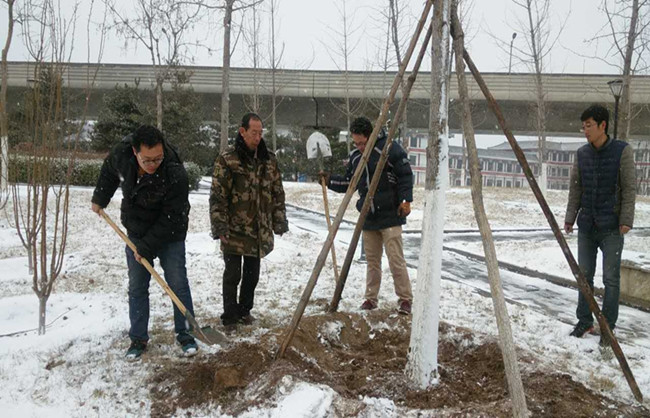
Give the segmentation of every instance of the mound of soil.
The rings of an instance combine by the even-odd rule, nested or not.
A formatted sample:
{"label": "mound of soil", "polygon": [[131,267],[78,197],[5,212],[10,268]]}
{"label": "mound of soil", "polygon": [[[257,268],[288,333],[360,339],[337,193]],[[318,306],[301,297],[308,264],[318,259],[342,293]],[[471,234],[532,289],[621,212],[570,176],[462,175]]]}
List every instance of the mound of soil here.
{"label": "mound of soil", "polygon": [[[405,410],[419,410],[432,415],[448,414],[452,415],[510,417],[511,410],[501,352],[496,340],[476,344],[470,330],[441,324],[438,355],[439,369],[439,384],[425,391],[413,389],[405,375],[411,318],[377,309],[365,315],[341,313],[304,317],[284,358],[273,360],[285,330],[270,330],[255,345],[248,342],[237,343],[215,355],[204,355],[193,363],[161,365],[152,382],[152,415],[172,415],[179,407],[184,409],[207,404],[221,407],[221,411],[235,415],[253,406],[269,405],[275,395],[280,381],[286,377],[329,386],[341,396],[346,411],[335,411],[335,416],[349,416],[359,414],[366,407],[359,399],[364,397],[387,398]],[[530,359],[520,358],[528,407],[535,417],[555,417],[562,416],[583,417],[648,416],[650,411],[642,407],[621,404],[590,390],[567,375],[535,370]]]}

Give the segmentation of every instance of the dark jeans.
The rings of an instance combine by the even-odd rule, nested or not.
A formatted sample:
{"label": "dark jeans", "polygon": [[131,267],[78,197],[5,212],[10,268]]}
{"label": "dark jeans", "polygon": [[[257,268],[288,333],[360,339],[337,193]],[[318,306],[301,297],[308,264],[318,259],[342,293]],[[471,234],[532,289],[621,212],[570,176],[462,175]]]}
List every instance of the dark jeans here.
{"label": "dark jeans", "polygon": [[[614,329],[618,316],[620,288],[620,276],[621,258],[624,240],[618,229],[601,231],[594,228],[590,231],[578,230],[578,259],[580,267],[584,274],[593,292],[594,278],[598,249],[602,251],[603,261],[603,282],[605,289],[605,293],[602,306],[602,311],[609,324],[610,328]],[[579,292],[578,306],[576,313],[579,323],[593,324],[593,317],[585,297]]]}
{"label": "dark jeans", "polygon": [[[151,276],[145,267],[136,261],[132,250],[127,245],[126,252],[129,280],[129,314],[131,326],[129,333],[131,340],[148,341],[149,301],[149,287]],[[171,289],[185,306],[188,311],[193,315],[193,305],[186,270],[185,241],[176,241],[163,246],[158,252],[158,257],[163,270],[165,279]],[[188,332],[190,328],[185,317],[174,304],[174,323],[178,341],[182,343],[188,339]]]}
{"label": "dark jeans", "polygon": [[[224,270],[222,291],[223,295],[224,313],[221,315],[222,323],[226,325],[237,323],[239,319],[250,314],[254,301],[254,292],[259,280],[260,264],[260,258],[257,257],[245,256],[224,253],[225,270]],[[238,301],[237,297],[237,289],[241,281],[241,286]],[[243,259],[243,275],[242,272],[242,257]]]}

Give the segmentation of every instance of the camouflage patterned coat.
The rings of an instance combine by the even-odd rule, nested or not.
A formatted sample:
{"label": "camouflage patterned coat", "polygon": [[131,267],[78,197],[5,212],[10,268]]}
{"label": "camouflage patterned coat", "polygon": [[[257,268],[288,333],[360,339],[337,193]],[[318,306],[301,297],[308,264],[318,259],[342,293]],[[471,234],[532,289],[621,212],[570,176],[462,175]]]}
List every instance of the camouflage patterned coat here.
{"label": "camouflage patterned coat", "polygon": [[221,249],[223,253],[253,256],[261,258],[272,251],[274,243],[274,234],[282,234],[288,231],[288,223],[286,217],[285,196],[275,154],[268,151],[263,139],[259,144],[256,152],[251,152],[246,146],[242,138],[239,134],[234,145],[230,147],[218,157],[215,163],[210,200],[210,214],[212,235],[215,240],[220,236],[228,236],[228,243],[221,242]]}

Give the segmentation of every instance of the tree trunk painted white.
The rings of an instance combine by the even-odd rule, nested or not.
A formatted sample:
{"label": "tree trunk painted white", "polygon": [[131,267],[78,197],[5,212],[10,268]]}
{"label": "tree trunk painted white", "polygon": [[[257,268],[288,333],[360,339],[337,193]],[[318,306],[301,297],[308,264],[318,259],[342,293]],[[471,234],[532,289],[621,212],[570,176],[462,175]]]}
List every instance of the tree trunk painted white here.
{"label": "tree trunk painted white", "polygon": [[39,295],[39,312],[38,331],[38,335],[45,335],[46,331],[46,305],[48,297]]}
{"label": "tree trunk painted white", "polygon": [[424,389],[438,383],[437,367],[440,290],[444,217],[446,199],[445,195],[449,181],[448,154],[448,97],[447,92],[449,56],[449,8],[450,0],[434,0],[432,46],[432,63],[431,84],[432,90],[429,141],[427,148],[427,168],[425,186],[425,201],[421,249],[418,267],[417,284],[413,308],[413,316],[406,372],[411,381],[419,388]]}

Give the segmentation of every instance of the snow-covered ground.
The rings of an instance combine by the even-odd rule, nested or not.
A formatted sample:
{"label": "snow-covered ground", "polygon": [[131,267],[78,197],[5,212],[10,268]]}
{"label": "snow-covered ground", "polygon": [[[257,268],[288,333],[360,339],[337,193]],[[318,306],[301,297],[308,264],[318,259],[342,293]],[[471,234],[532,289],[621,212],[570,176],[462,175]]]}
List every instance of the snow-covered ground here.
{"label": "snow-covered ground", "polygon": [[[91,188],[73,188],[70,209],[70,232],[64,268],[47,305],[47,335],[36,336],[38,302],[31,286],[21,242],[12,226],[13,218],[3,211],[0,221],[0,383],[0,407],[3,416],[146,416],[151,414],[150,379],[155,370],[147,359],[133,365],[122,360],[128,344],[127,280],[123,245],[108,225],[90,210]],[[607,396],[633,403],[633,397],[615,358],[599,353],[596,338],[574,339],[567,336],[572,326],[524,304],[508,304],[514,335],[519,349],[535,357],[539,367],[569,374],[592,389],[596,380]],[[324,233],[313,233],[290,220],[291,232],[276,238],[276,249],[264,259],[254,308],[259,321],[247,340],[253,343],[268,329],[288,325],[309,277],[325,237]],[[217,325],[221,309],[221,276],[224,264],[218,247],[209,235],[208,196],[204,193],[191,194],[192,210],[187,245],[187,263],[197,319],[202,324]],[[326,386],[289,379],[281,381],[274,398],[243,413],[248,417],[328,416],[338,393]],[[497,335],[491,300],[471,291],[460,282],[442,281],[441,319],[453,325],[465,327],[486,338]],[[484,199],[492,228],[547,228],[547,223],[530,191],[510,189],[486,189]],[[569,278],[562,255],[554,241],[540,240],[533,243],[498,242],[498,259]],[[198,360],[180,358],[180,348],[174,344],[171,302],[154,281],[151,285],[151,344],[147,355],[182,364]],[[451,189],[448,193],[445,229],[476,228],[469,189]],[[627,337],[621,344],[642,393],[650,397],[650,351]],[[322,211],[321,188],[314,184],[285,183],[288,203]],[[354,263],[351,269],[340,310],[357,312],[363,297],[365,265]],[[322,301],[329,301],[334,289],[332,267],[328,260],[305,315],[322,312]],[[365,399],[367,416],[400,416],[400,411],[390,399]],[[632,258],[648,253],[650,239],[632,235],[626,238],[625,251]],[[548,191],[549,203],[560,224],[563,220],[567,192]],[[414,206],[406,229],[419,229],[423,214],[421,189],[416,187]],[[636,226],[650,226],[650,199],[638,198]],[[385,304],[394,303],[393,289],[389,278],[381,288],[380,299]],[[220,416],[220,409],[214,405],[191,411],[194,416]],[[115,221],[119,220],[118,195],[106,211]],[[329,193],[331,213],[335,214],[343,195]],[[481,242],[463,245],[465,250],[481,253]],[[335,246],[341,263],[347,248],[342,241]],[[346,213],[346,219],[357,220],[353,201]],[[217,353],[222,348],[201,345],[202,352]],[[410,271],[414,288],[418,286],[415,269]],[[390,277],[386,262],[384,276]]]}

